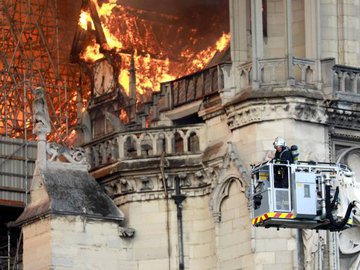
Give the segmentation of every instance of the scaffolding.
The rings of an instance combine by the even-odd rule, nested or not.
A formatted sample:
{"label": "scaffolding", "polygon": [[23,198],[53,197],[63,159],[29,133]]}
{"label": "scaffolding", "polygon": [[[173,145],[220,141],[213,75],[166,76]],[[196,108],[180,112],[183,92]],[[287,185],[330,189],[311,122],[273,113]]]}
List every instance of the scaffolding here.
{"label": "scaffolding", "polygon": [[71,125],[76,116],[70,115],[69,106],[76,101],[76,87],[78,74],[69,63],[65,49],[66,45],[61,44],[60,50],[61,33],[59,31],[59,18],[57,0],[1,0],[1,6],[0,77],[0,134],[9,137],[32,139],[33,136],[31,132],[33,89],[40,86],[45,89],[54,132],[54,140],[64,141],[69,135]]}
{"label": "scaffolding", "polygon": [[[46,95],[52,126],[52,132],[50,139],[65,143],[76,123],[76,109],[71,110],[76,107],[79,77],[78,66],[70,64],[69,59],[70,44],[64,44],[64,40],[69,40],[69,33],[65,31],[67,25],[62,25],[61,16],[65,19],[68,15],[63,7],[59,9],[57,0],[0,0],[0,132],[1,140],[6,146],[0,148],[0,207],[7,209],[13,207],[23,208],[27,203],[34,162],[33,158],[34,150],[33,146],[34,136],[32,132],[32,112],[33,90],[38,87],[44,88]],[[0,219],[0,269],[19,269],[21,238],[21,232],[10,233],[5,230],[6,223],[17,217],[5,214]],[[75,6],[77,1],[63,0],[60,5]]]}

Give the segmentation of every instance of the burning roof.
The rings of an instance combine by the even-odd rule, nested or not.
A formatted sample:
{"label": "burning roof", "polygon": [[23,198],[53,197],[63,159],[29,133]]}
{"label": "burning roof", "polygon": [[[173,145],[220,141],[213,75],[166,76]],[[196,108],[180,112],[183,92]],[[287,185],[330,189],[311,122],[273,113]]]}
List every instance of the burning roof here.
{"label": "burning roof", "polygon": [[74,44],[72,54],[76,60],[91,63],[104,57],[104,53],[115,53],[121,55],[121,71],[118,79],[121,85],[128,91],[131,56],[134,55],[137,80],[136,87],[139,94],[143,94],[150,91],[159,90],[159,84],[200,70],[206,66],[217,52],[224,51],[229,44],[230,36],[228,32],[227,1],[223,0],[217,0],[179,1],[152,0],[148,1],[133,0],[129,1],[121,0],[99,1],[84,1],[79,20],[79,27],[77,37]]}

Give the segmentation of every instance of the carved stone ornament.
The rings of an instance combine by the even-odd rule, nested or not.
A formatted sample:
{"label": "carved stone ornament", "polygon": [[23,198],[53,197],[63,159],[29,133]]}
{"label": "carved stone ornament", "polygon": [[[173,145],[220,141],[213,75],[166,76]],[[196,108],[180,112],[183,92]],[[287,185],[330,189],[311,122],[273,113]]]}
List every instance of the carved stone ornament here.
{"label": "carved stone ornament", "polygon": [[119,236],[122,238],[133,238],[135,234],[135,229],[131,228],[121,227],[119,225]]}
{"label": "carved stone ornament", "polygon": [[185,172],[181,172],[177,174],[179,175],[178,176],[181,182],[180,182],[181,187],[191,187],[191,181]]}
{"label": "carved stone ornament", "polygon": [[134,188],[129,181],[123,178],[121,178],[120,181],[120,185],[121,193],[125,193],[129,192],[134,191]]}
{"label": "carved stone ornament", "polygon": [[152,181],[149,177],[141,177],[141,181],[142,185],[140,189],[142,191],[152,190],[154,187],[154,185]]}
{"label": "carved stone ornament", "polygon": [[262,103],[256,104],[247,104],[244,106],[237,108],[232,107],[227,109],[228,115],[228,125],[231,130],[239,128],[246,125],[258,122],[274,120],[281,119],[293,119],[317,123],[326,123],[327,117],[325,112],[325,108],[315,103],[313,104],[307,104],[303,102],[292,102],[286,102],[273,104],[269,103],[267,104]]}
{"label": "carved stone ornament", "polygon": [[112,183],[112,184],[104,186],[104,190],[107,195],[112,198],[117,192],[117,188],[115,183]]}
{"label": "carved stone ornament", "polygon": [[350,126],[353,130],[353,128],[360,129],[360,112],[358,111],[347,110],[334,108],[328,108],[327,107],[326,112],[328,116],[328,123],[336,127],[349,128]]}
{"label": "carved stone ornament", "polygon": [[78,147],[71,147],[69,148],[65,146],[55,143],[47,143],[46,149],[47,153],[49,156],[49,161],[67,162],[69,163],[78,164],[82,164],[86,165],[87,163],[85,152],[86,151],[82,148]]}
{"label": "carved stone ornament", "polygon": [[249,177],[241,162],[236,146],[233,142],[228,142],[228,150],[224,157],[221,170],[215,186],[210,198],[209,207],[213,214],[215,224],[216,223],[221,221],[221,205],[224,199],[226,199],[229,195],[230,186],[234,182],[238,182],[241,188],[241,192],[245,194],[247,189],[250,185],[249,180],[248,182]]}
{"label": "carved stone ornament", "polygon": [[38,134],[40,132],[45,134],[51,131],[51,128],[49,114],[46,99],[45,92],[43,88],[39,87],[33,91],[35,98],[33,102],[33,110],[34,134]]}
{"label": "carved stone ornament", "polygon": [[206,181],[206,175],[205,171],[201,170],[198,171],[194,174],[196,181],[197,179],[198,185],[200,187],[204,186],[208,184]]}

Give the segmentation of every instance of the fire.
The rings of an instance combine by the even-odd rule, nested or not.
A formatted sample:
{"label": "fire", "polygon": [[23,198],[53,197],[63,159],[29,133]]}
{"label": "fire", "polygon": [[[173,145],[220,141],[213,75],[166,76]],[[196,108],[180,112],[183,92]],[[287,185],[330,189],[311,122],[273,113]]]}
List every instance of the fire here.
{"label": "fire", "polygon": [[93,29],[94,30],[95,28],[94,24],[89,13],[83,10],[82,9],[80,16],[78,25],[85,30],[88,30],[88,26],[90,23],[91,29]]}
{"label": "fire", "polygon": [[217,51],[221,52],[222,51],[227,47],[230,41],[230,34],[228,33],[223,33],[223,34],[220,38],[216,43],[216,47]]}
{"label": "fire", "polygon": [[81,55],[81,58],[88,62],[90,62],[98,60],[103,58],[105,56],[101,53],[100,52],[100,45],[98,44],[93,40],[91,45],[89,45]]}
{"label": "fire", "polygon": [[[217,52],[221,52],[228,46],[230,39],[230,34],[224,33],[218,39],[214,45],[201,50],[193,49],[201,46],[198,38],[196,38],[198,30],[194,29],[184,33],[184,28],[176,23],[180,19],[172,15],[147,12],[116,4],[116,0],[112,0],[99,6],[96,0],[90,0],[95,5],[100,18],[102,27],[108,48],[117,53],[121,56],[121,66],[119,78],[117,78],[128,94],[130,81],[129,72],[132,53],[134,58],[136,73],[136,84],[137,92],[141,95],[150,91],[159,90],[161,82],[173,80],[181,76],[195,72],[203,68],[207,65]],[[166,25],[156,31],[161,34],[163,30],[165,37],[174,42],[174,44],[169,44],[160,40],[153,34],[155,31],[152,27],[160,27],[157,25],[146,25],[142,16],[154,16],[151,18],[156,18],[160,17],[171,22],[175,22],[176,28]],[[93,62],[104,57],[100,52],[100,45],[93,41],[84,51],[81,55],[82,59],[87,62]],[[79,24],[83,29],[87,30],[90,24],[92,29],[96,29],[89,13],[85,11],[80,14]],[[186,46],[182,45],[182,41],[175,38],[169,39],[172,34],[182,36],[190,35],[188,37],[189,44]],[[175,45],[184,49],[172,49]]]}

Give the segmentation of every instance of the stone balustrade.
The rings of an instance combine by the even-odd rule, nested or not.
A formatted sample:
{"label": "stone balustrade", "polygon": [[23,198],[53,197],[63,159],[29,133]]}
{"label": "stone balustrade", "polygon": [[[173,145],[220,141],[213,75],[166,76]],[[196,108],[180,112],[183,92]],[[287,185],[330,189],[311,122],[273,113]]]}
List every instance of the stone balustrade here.
{"label": "stone balustrade", "polygon": [[210,67],[202,70],[199,72],[194,73],[169,82],[161,83],[161,91],[166,98],[166,103],[165,107],[169,109],[177,107],[194,101],[222,90],[224,86],[224,69],[232,65],[229,63],[224,63],[219,65]]}
{"label": "stone balustrade", "polygon": [[240,76],[240,88],[243,89],[244,89],[250,86],[251,85],[252,77],[252,62],[248,62],[242,64],[237,67],[238,73]]}
{"label": "stone balustrade", "polygon": [[[315,68],[315,60],[299,58],[294,57],[293,60],[293,67],[295,75],[296,80],[297,84],[304,85],[315,85],[315,78],[314,74]],[[296,77],[298,74],[300,76]]]}
{"label": "stone balustrade", "polygon": [[[292,57],[291,70],[293,78],[289,78],[287,68],[288,62],[288,58],[278,58],[262,59],[258,60],[258,66],[259,82],[261,87],[280,85],[285,85],[289,79],[295,79],[295,84],[301,86],[314,86],[315,84],[314,74],[315,66],[315,62],[314,60]],[[238,76],[240,76],[240,88],[244,89],[250,86],[252,81],[252,73],[253,71],[252,62],[249,62],[242,64],[237,67]]]}
{"label": "stone balustrade", "polygon": [[357,68],[348,66],[338,65],[334,65],[332,69],[333,71],[333,88],[335,92],[354,94],[360,94],[360,68]]}
{"label": "stone balustrade", "polygon": [[152,128],[118,133],[114,133],[85,145],[84,146],[88,160],[92,169],[110,164],[120,160],[139,158],[146,158],[159,156],[165,151],[167,155],[184,155],[200,153],[205,150],[205,142],[204,131],[205,125],[200,124],[181,127],[170,127]]}
{"label": "stone balustrade", "polygon": [[285,84],[286,82],[286,59],[284,58],[274,58],[270,59],[262,59],[258,61],[258,65],[260,77],[260,85],[263,86],[278,84]]}

